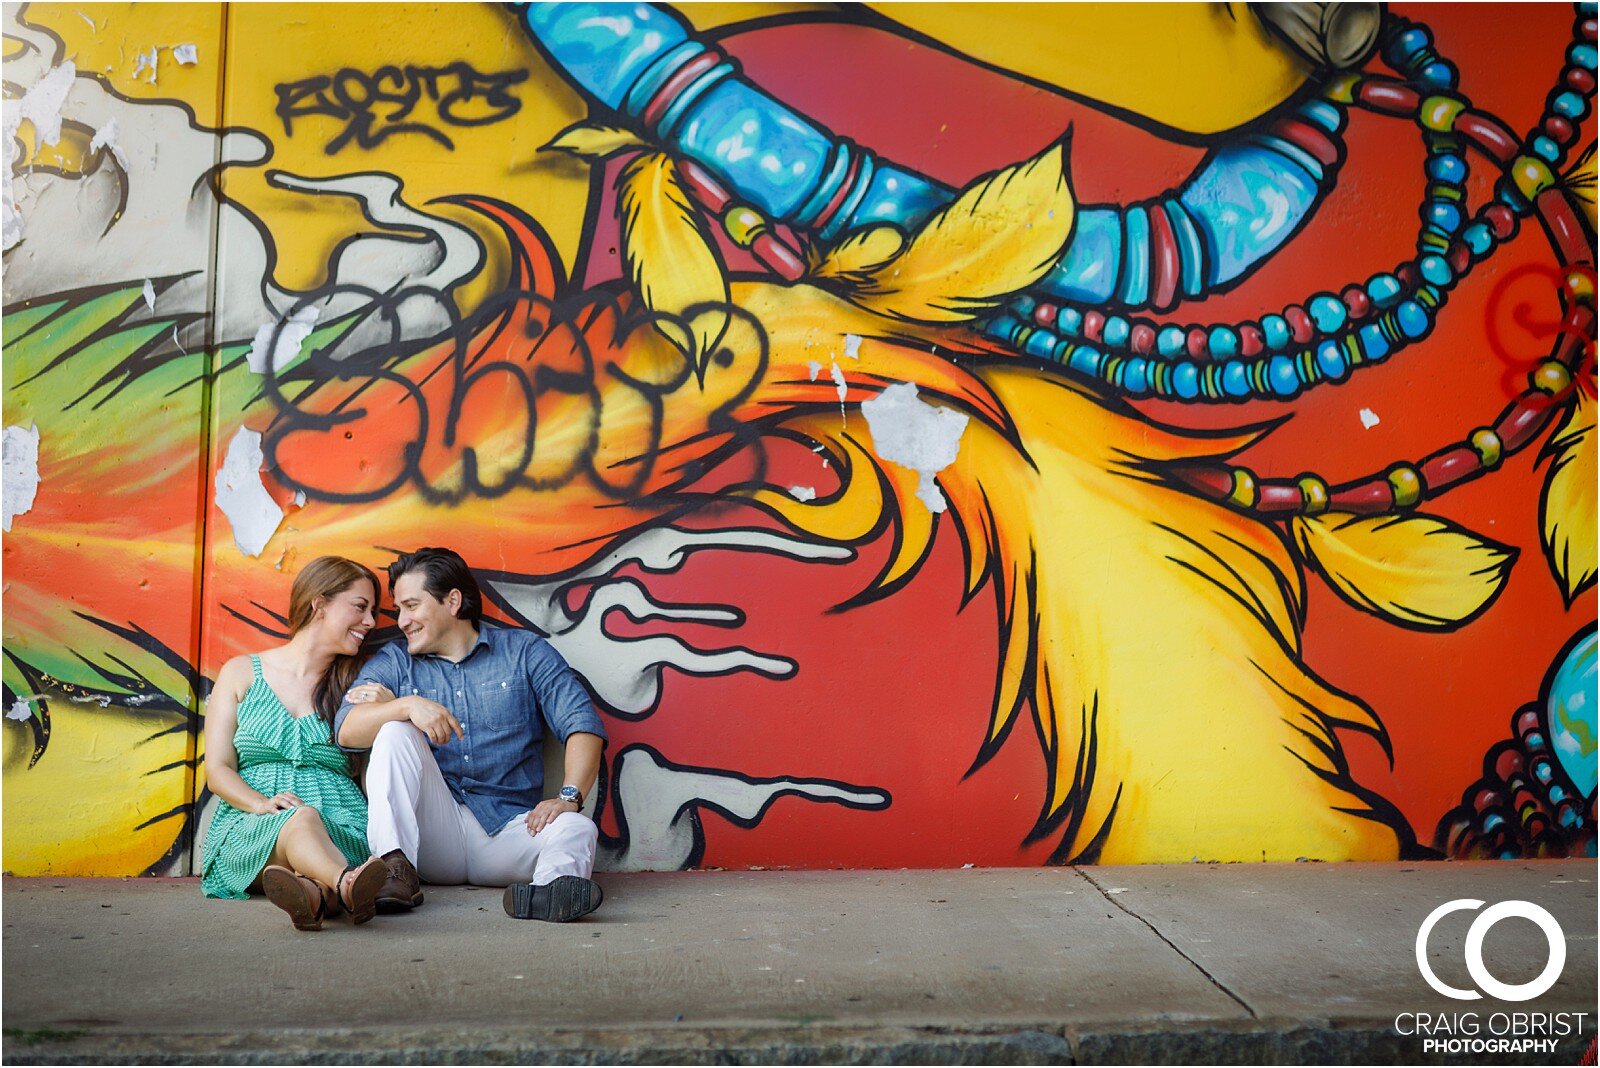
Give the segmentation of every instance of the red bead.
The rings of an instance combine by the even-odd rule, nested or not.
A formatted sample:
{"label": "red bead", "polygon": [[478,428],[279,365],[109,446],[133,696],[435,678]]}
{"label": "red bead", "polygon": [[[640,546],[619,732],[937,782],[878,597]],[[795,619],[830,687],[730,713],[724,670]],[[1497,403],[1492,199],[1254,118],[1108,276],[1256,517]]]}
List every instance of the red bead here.
{"label": "red bead", "polygon": [[1510,455],[1523,447],[1542,430],[1548,421],[1554,400],[1545,393],[1535,391],[1521,395],[1499,418],[1493,428],[1502,441],[1503,455]]}
{"label": "red bead", "polygon": [[1255,323],[1245,323],[1238,326],[1238,333],[1240,340],[1240,352],[1243,357],[1252,358],[1261,354],[1264,349],[1264,337],[1260,328]]}
{"label": "red bead", "polygon": [[1097,311],[1089,311],[1083,315],[1082,334],[1085,339],[1097,344],[1102,341],[1105,318],[1104,313]]}
{"label": "red bead", "polygon": [[1467,446],[1457,446],[1443,451],[1423,461],[1419,468],[1424,482],[1431,490],[1438,491],[1482,469],[1482,463],[1476,451]]}
{"label": "red bead", "polygon": [[1420,102],[1420,97],[1417,92],[1400,83],[1373,79],[1362,82],[1357,92],[1357,98],[1362,105],[1378,112],[1396,115],[1408,115],[1415,112]]}
{"label": "red bead", "polygon": [[1207,333],[1202,327],[1191,327],[1187,333],[1186,342],[1186,350],[1191,359],[1203,360],[1208,358],[1208,338]]}
{"label": "red bead", "polygon": [[1575,137],[1576,132],[1571,122],[1563,116],[1551,114],[1545,117],[1542,124],[1545,133],[1562,146],[1570,145]]}
{"label": "red bead", "polygon": [[1346,307],[1350,320],[1360,320],[1366,317],[1371,309],[1371,299],[1363,288],[1358,285],[1353,285],[1346,288],[1341,294],[1341,298]]}
{"label": "red bead", "polygon": [[1358,514],[1379,514],[1391,509],[1394,501],[1393,492],[1386,479],[1381,477],[1350,485],[1329,494],[1329,510],[1351,512]]}
{"label": "red bead", "polygon": [[1479,792],[1474,798],[1473,806],[1476,811],[1481,811],[1494,806],[1499,802],[1499,794],[1491,789],[1486,789]]}
{"label": "red bead", "polygon": [[1458,276],[1465,273],[1471,264],[1471,251],[1465,243],[1457,240],[1450,248],[1446,255],[1446,261],[1451,268]]}
{"label": "red bead", "polygon": [[1052,327],[1056,321],[1058,310],[1057,306],[1047,302],[1040,302],[1035,309],[1034,316],[1036,323],[1046,327]]}
{"label": "red bead", "polygon": [[1576,67],[1568,67],[1565,72],[1565,79],[1568,87],[1581,94],[1588,94],[1594,91],[1597,83],[1594,74],[1582,68]]}
{"label": "red bead", "polygon": [[1326,167],[1331,167],[1338,162],[1338,147],[1317,129],[1297,120],[1290,119],[1282,121],[1275,125],[1274,132],[1310,155]]}
{"label": "red bead", "polygon": [[1502,163],[1510,162],[1519,152],[1520,144],[1515,135],[1496,119],[1477,110],[1465,110],[1455,121],[1454,130],[1479,146],[1490,156]]}
{"label": "red bead", "polygon": [[1413,291],[1417,288],[1420,281],[1419,271],[1415,263],[1409,262],[1397,268],[1395,272],[1396,277],[1406,291]]}
{"label": "red bead", "polygon": [[1593,41],[1596,36],[1597,19],[1591,17],[1581,20],[1578,24],[1578,33],[1587,40]]}
{"label": "red bead", "polygon": [[1150,235],[1150,280],[1149,287],[1151,306],[1160,312],[1175,307],[1181,272],[1181,254],[1167,214],[1160,207],[1152,207],[1147,213]]}
{"label": "red bead", "polygon": [[1302,504],[1302,496],[1297,484],[1274,481],[1263,481],[1259,484],[1258,497],[1255,510],[1264,513],[1296,512]]}
{"label": "red bead", "polygon": [[1508,239],[1516,230],[1516,219],[1514,211],[1507,205],[1497,202],[1486,208],[1483,213],[1483,219],[1497,239],[1502,240]]}
{"label": "red bead", "polygon": [[1519,737],[1523,737],[1540,729],[1539,715],[1537,711],[1530,709],[1519,714],[1514,725],[1514,729]]}
{"label": "red bead", "polygon": [[1147,355],[1154,350],[1157,337],[1157,333],[1153,327],[1145,323],[1138,323],[1132,327],[1130,335],[1130,343],[1133,351],[1140,355]]}
{"label": "red bead", "polygon": [[1308,344],[1315,335],[1315,325],[1306,311],[1298,305],[1290,305],[1284,309],[1283,316],[1290,328],[1292,340],[1298,344]]}

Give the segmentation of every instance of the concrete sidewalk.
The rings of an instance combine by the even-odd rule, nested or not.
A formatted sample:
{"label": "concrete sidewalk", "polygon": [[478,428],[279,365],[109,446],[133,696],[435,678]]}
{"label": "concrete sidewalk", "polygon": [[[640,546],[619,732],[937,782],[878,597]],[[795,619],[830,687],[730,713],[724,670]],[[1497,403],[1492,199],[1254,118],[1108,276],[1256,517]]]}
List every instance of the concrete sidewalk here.
{"label": "concrete sidewalk", "polygon": [[[303,935],[266,902],[205,902],[194,880],[5,879],[3,896],[4,1056],[5,1063],[1126,1063],[1131,1062],[1266,1063],[1575,1063],[1595,1032],[1597,867],[1593,861],[1353,865],[1196,865],[1110,868],[868,872],[737,872],[601,875],[607,903],[589,919],[560,927],[505,918],[497,890],[433,887],[419,912]],[[1439,905],[1456,898],[1529,900],[1552,912],[1566,933],[1566,967],[1551,991],[1531,1002],[1455,1001],[1434,993],[1419,975],[1414,948],[1419,924]],[[1551,1052],[1425,1055],[1421,1037],[1396,1032],[1398,1013],[1476,1013],[1486,1039],[1493,1012],[1587,1013]],[[1544,968],[1550,949],[1535,924],[1515,918],[1491,927],[1483,948],[1488,970],[1503,983],[1528,983]],[[1471,987],[1462,949],[1473,912],[1445,916],[1429,943],[1442,982]]]}

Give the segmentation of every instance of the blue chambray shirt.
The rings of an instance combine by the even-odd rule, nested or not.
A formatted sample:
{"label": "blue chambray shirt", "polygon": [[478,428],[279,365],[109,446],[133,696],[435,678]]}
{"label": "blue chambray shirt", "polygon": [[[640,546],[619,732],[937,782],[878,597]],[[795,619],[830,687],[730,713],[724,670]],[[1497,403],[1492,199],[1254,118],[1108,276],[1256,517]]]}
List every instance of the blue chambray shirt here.
{"label": "blue chambray shirt", "polygon": [[[606,738],[604,727],[579,676],[544,638],[530,631],[482,622],[475,646],[459,664],[433,655],[413,659],[402,639],[382,647],[363,668],[355,685],[374,681],[387,687],[398,697],[417,694],[449,708],[462,725],[464,738],[431,747],[449,790],[491,835],[538,803],[543,787],[542,741],[545,727],[565,742],[573,732],[586,732]],[[335,739],[353,705],[344,702],[333,722]]]}

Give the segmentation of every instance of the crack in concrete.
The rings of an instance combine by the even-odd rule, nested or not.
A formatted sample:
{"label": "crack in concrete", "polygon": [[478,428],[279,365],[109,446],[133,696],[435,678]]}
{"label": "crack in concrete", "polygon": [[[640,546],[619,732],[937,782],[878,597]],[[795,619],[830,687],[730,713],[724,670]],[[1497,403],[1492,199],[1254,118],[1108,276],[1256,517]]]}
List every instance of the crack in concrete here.
{"label": "crack in concrete", "polygon": [[1158,938],[1192,966],[1219,990],[1236,1003],[1255,1021],[1260,1017],[1249,1004],[1197,961],[1182,950],[1150,921],[1122,904],[1094,879],[1085,868],[1077,867],[1076,871],[1092,886],[1101,893],[1107,902],[1145,926]]}

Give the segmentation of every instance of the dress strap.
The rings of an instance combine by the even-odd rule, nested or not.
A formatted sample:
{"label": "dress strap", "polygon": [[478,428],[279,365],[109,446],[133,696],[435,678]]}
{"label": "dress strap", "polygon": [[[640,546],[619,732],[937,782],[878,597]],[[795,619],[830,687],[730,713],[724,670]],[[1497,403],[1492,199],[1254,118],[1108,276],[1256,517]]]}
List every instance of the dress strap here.
{"label": "dress strap", "polygon": [[264,679],[260,657],[258,654],[251,654],[250,659],[252,666],[255,681],[263,681]]}

